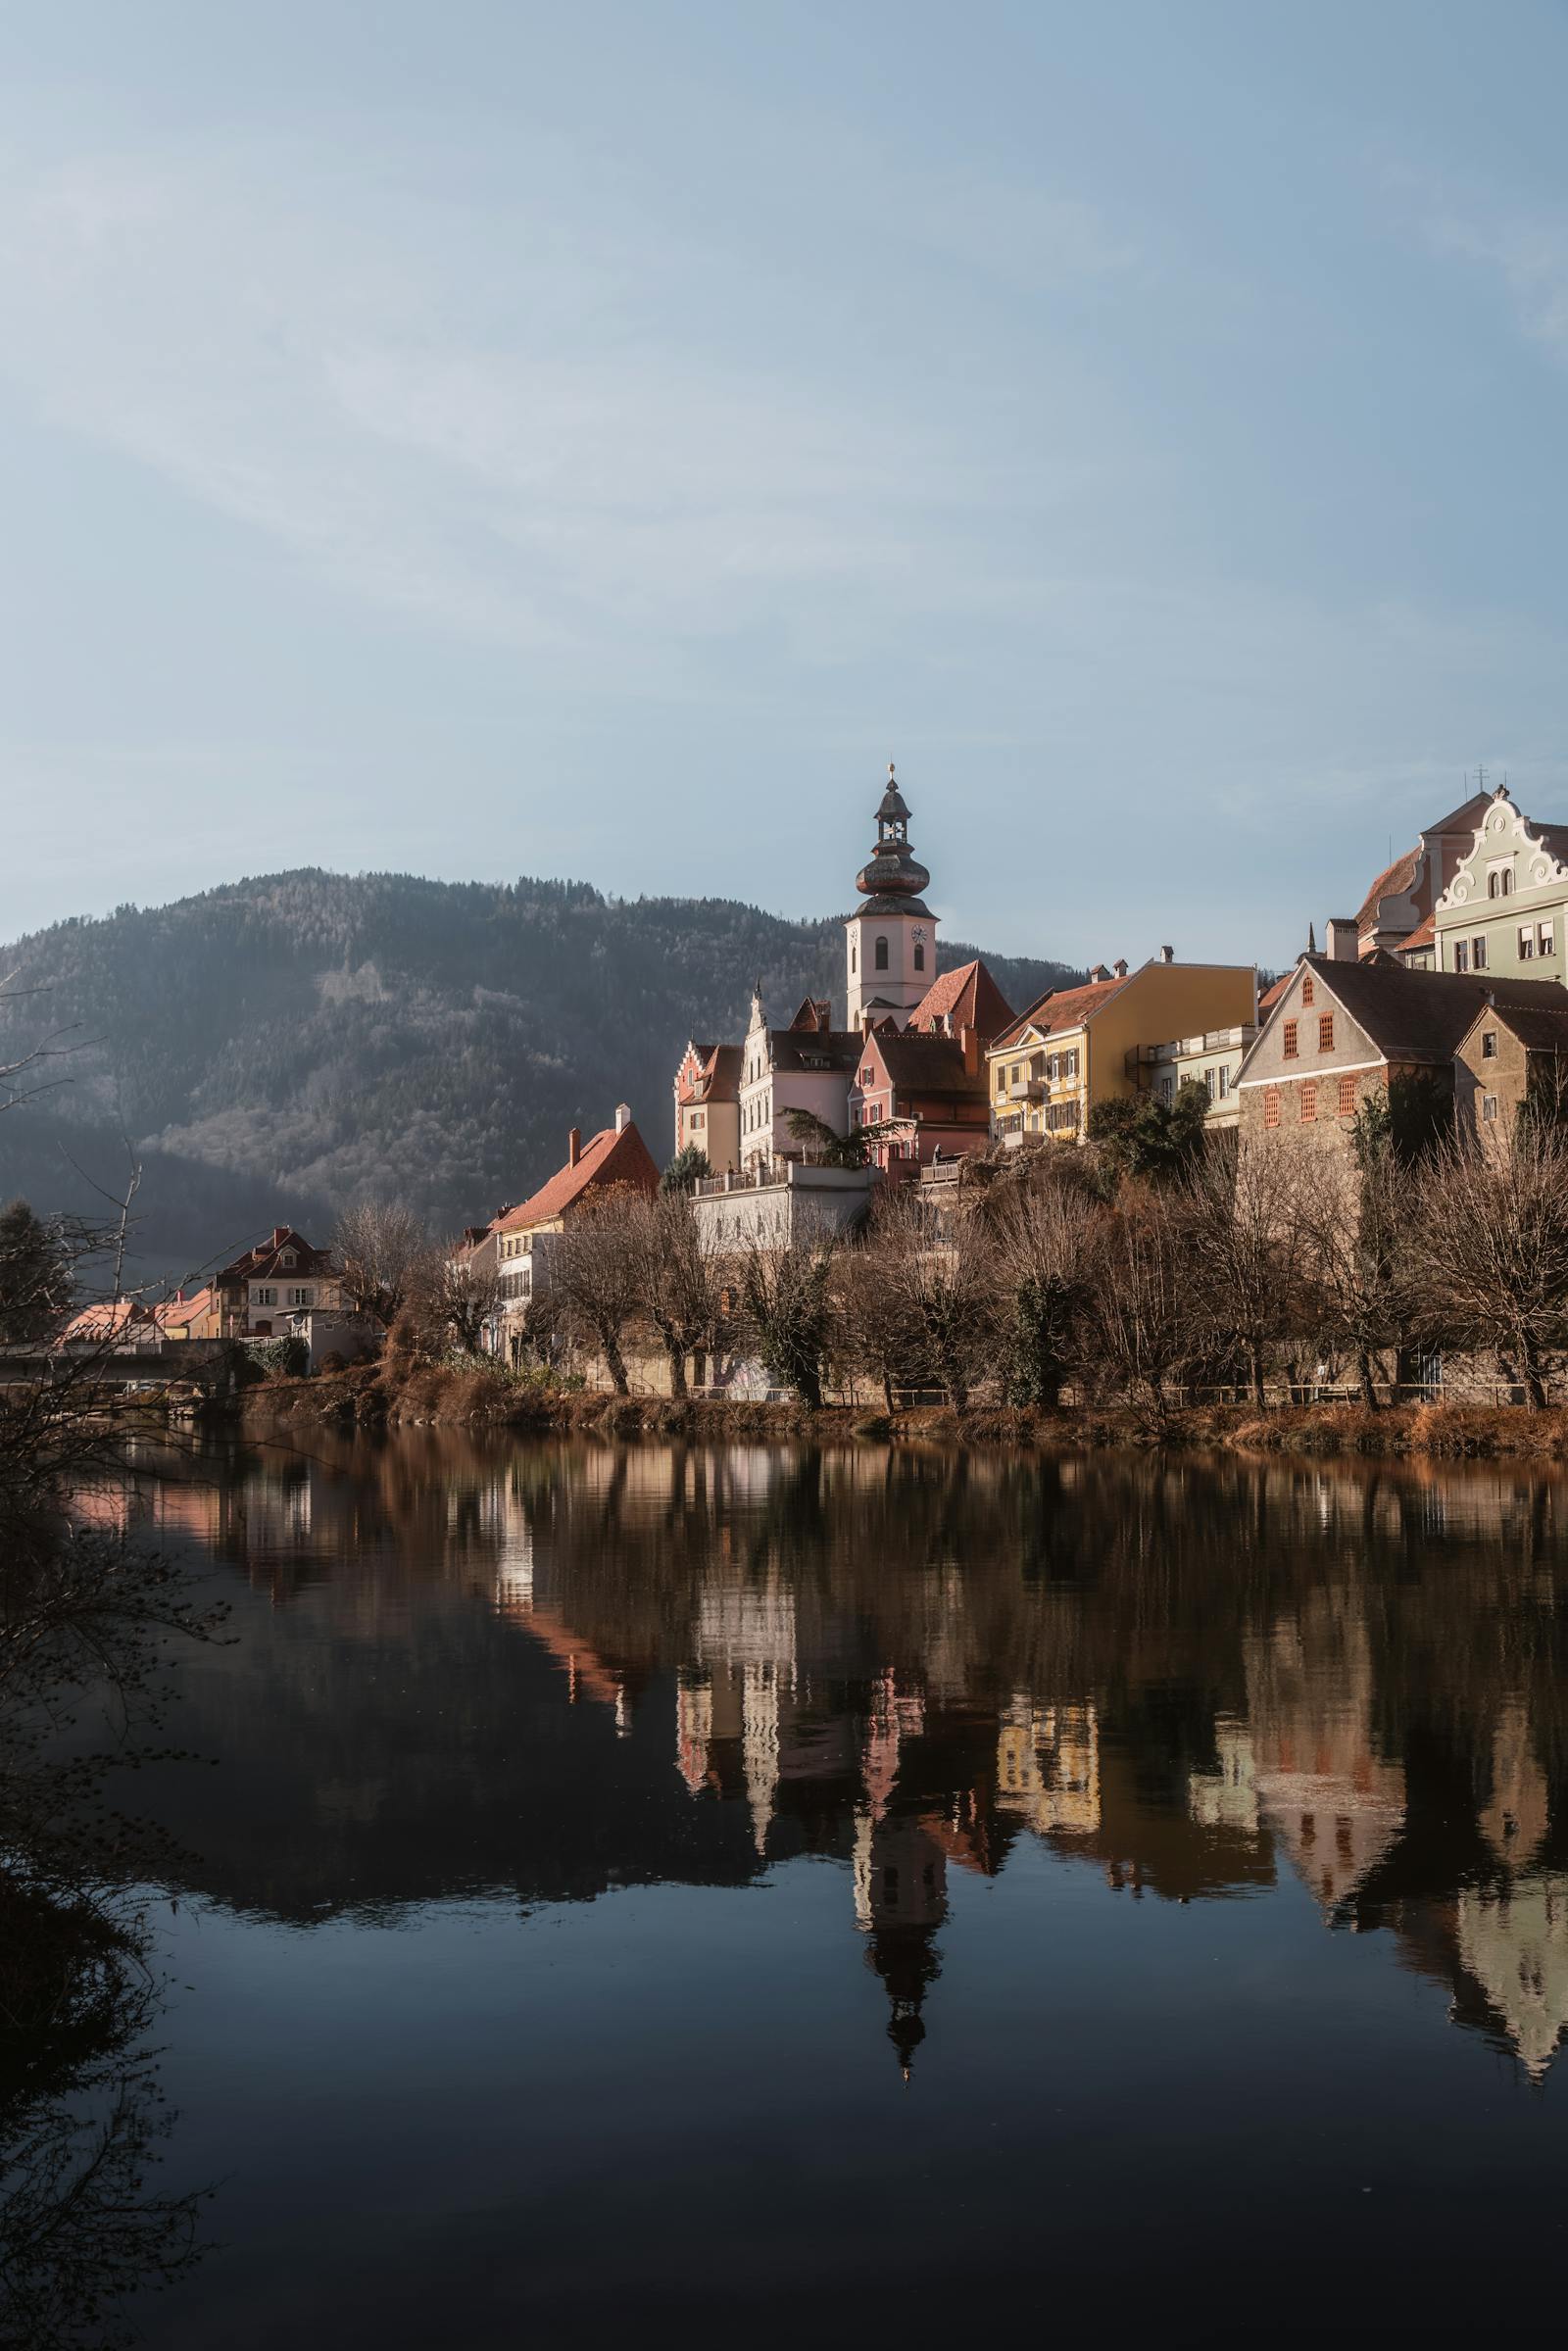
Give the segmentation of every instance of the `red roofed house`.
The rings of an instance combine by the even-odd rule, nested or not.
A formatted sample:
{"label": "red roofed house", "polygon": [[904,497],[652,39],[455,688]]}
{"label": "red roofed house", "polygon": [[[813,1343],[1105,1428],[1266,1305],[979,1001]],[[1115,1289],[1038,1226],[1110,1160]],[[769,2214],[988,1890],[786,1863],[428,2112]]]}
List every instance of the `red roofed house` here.
{"label": "red roofed house", "polygon": [[866,1032],[849,1093],[851,1123],[863,1127],[895,1123],[900,1131],[872,1145],[872,1157],[883,1170],[909,1168],[938,1159],[981,1154],[989,1145],[989,1102],[983,1049],[973,1027],[965,1026],[960,1039],[936,1031],[900,1033],[890,1020]]}
{"label": "red roofed house", "polygon": [[[1356,954],[1364,957],[1379,949],[1397,954],[1425,923],[1471,849],[1494,799],[1483,790],[1420,834],[1414,846],[1393,861],[1371,884],[1355,920]],[[1337,946],[1331,925],[1331,954]]]}
{"label": "red roofed house", "polygon": [[1012,1023],[1014,1015],[982,959],[976,958],[938,977],[908,1018],[907,1033],[938,1034],[961,1040],[964,1030],[972,1031],[982,1048]]}
{"label": "red roofed house", "polygon": [[573,1212],[588,1199],[621,1185],[650,1198],[658,1191],[659,1171],[625,1104],[619,1104],[612,1127],[600,1131],[583,1146],[578,1129],[570,1129],[566,1161],[535,1194],[497,1219],[494,1226],[502,1300],[500,1340],[501,1349],[519,1361],[523,1343],[522,1323],[530,1302],[548,1291],[553,1248]]}
{"label": "red roofed house", "polygon": [[740,1168],[740,1076],[744,1053],[741,1046],[689,1042],[674,1080],[676,1155],[691,1145],[704,1151],[715,1175]]}
{"label": "red roofed house", "polygon": [[328,1250],[317,1249],[292,1228],[282,1227],[213,1276],[211,1287],[215,1300],[214,1335],[228,1338],[270,1338],[284,1333],[290,1313],[343,1306],[342,1282]]}

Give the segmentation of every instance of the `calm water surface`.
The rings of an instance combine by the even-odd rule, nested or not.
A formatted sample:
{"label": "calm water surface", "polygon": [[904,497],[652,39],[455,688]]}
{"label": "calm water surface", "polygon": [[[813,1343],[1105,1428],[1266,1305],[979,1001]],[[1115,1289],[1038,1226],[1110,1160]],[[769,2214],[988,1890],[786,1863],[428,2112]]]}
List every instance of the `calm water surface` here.
{"label": "calm water surface", "polygon": [[148,2340],[178,2346],[662,2342],[735,2327],[747,2342],[947,2341],[1001,2325],[1130,2340],[1477,2337],[1548,2317],[1559,2298],[1568,2165],[1567,1489],[1506,1468],[1389,1471],[755,1448],[497,1446],[416,1432],[388,1445],[239,1451],[142,1482],[130,1507],[231,1601],[233,1644],[185,1658],[172,1735],[217,1762],[160,1768],[150,1801],[186,1852],[166,1923],[165,2085],[178,2116],[163,2169],[179,2185],[215,2180],[209,2258],[144,2315]]}

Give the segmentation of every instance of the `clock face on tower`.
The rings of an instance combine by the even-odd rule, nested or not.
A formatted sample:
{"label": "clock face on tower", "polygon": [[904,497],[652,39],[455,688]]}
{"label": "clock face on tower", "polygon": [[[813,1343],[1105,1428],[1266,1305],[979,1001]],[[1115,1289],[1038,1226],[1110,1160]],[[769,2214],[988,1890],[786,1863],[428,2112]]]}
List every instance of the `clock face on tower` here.
{"label": "clock face on tower", "polygon": [[911,929],[911,939],[916,942],[923,941],[926,935],[924,925],[916,924]]}

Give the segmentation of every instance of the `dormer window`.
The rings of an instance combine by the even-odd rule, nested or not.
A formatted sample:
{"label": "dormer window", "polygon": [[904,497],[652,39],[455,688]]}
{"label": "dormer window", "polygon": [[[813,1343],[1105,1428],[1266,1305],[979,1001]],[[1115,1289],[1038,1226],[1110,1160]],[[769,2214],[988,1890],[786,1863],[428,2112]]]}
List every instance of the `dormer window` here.
{"label": "dormer window", "polygon": [[279,1261],[281,1266],[285,1268],[292,1268],[297,1263],[297,1253],[290,1248],[281,1252]]}

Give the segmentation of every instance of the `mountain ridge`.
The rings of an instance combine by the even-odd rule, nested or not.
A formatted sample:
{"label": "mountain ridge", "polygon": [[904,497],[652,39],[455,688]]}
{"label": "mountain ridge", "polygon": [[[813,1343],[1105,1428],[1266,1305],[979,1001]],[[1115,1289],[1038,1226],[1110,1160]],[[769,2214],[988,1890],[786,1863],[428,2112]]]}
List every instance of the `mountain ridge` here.
{"label": "mountain ridge", "polygon": [[[0,1000],[0,1063],[11,1061],[46,1031],[69,1030],[72,1052],[51,1073],[68,1081],[0,1119],[0,1199],[22,1193],[42,1209],[79,1209],[122,1180],[127,1139],[143,1165],[138,1251],[181,1273],[280,1217],[321,1231],[342,1207],[365,1199],[403,1199],[436,1229],[451,1230],[525,1194],[560,1162],[569,1126],[597,1129],[626,1100],[658,1159],[668,1155],[672,1076],[687,1036],[739,1037],[756,979],[780,1023],[806,994],[843,999],[842,917],[792,920],[729,898],[614,899],[580,881],[438,882],[397,873],[342,874],[308,866],[242,878],[164,905],[63,919],[0,949],[0,968],[23,993]],[[1048,958],[985,957],[1015,1009],[1075,972]],[[938,947],[939,972],[983,951],[956,942]]]}

